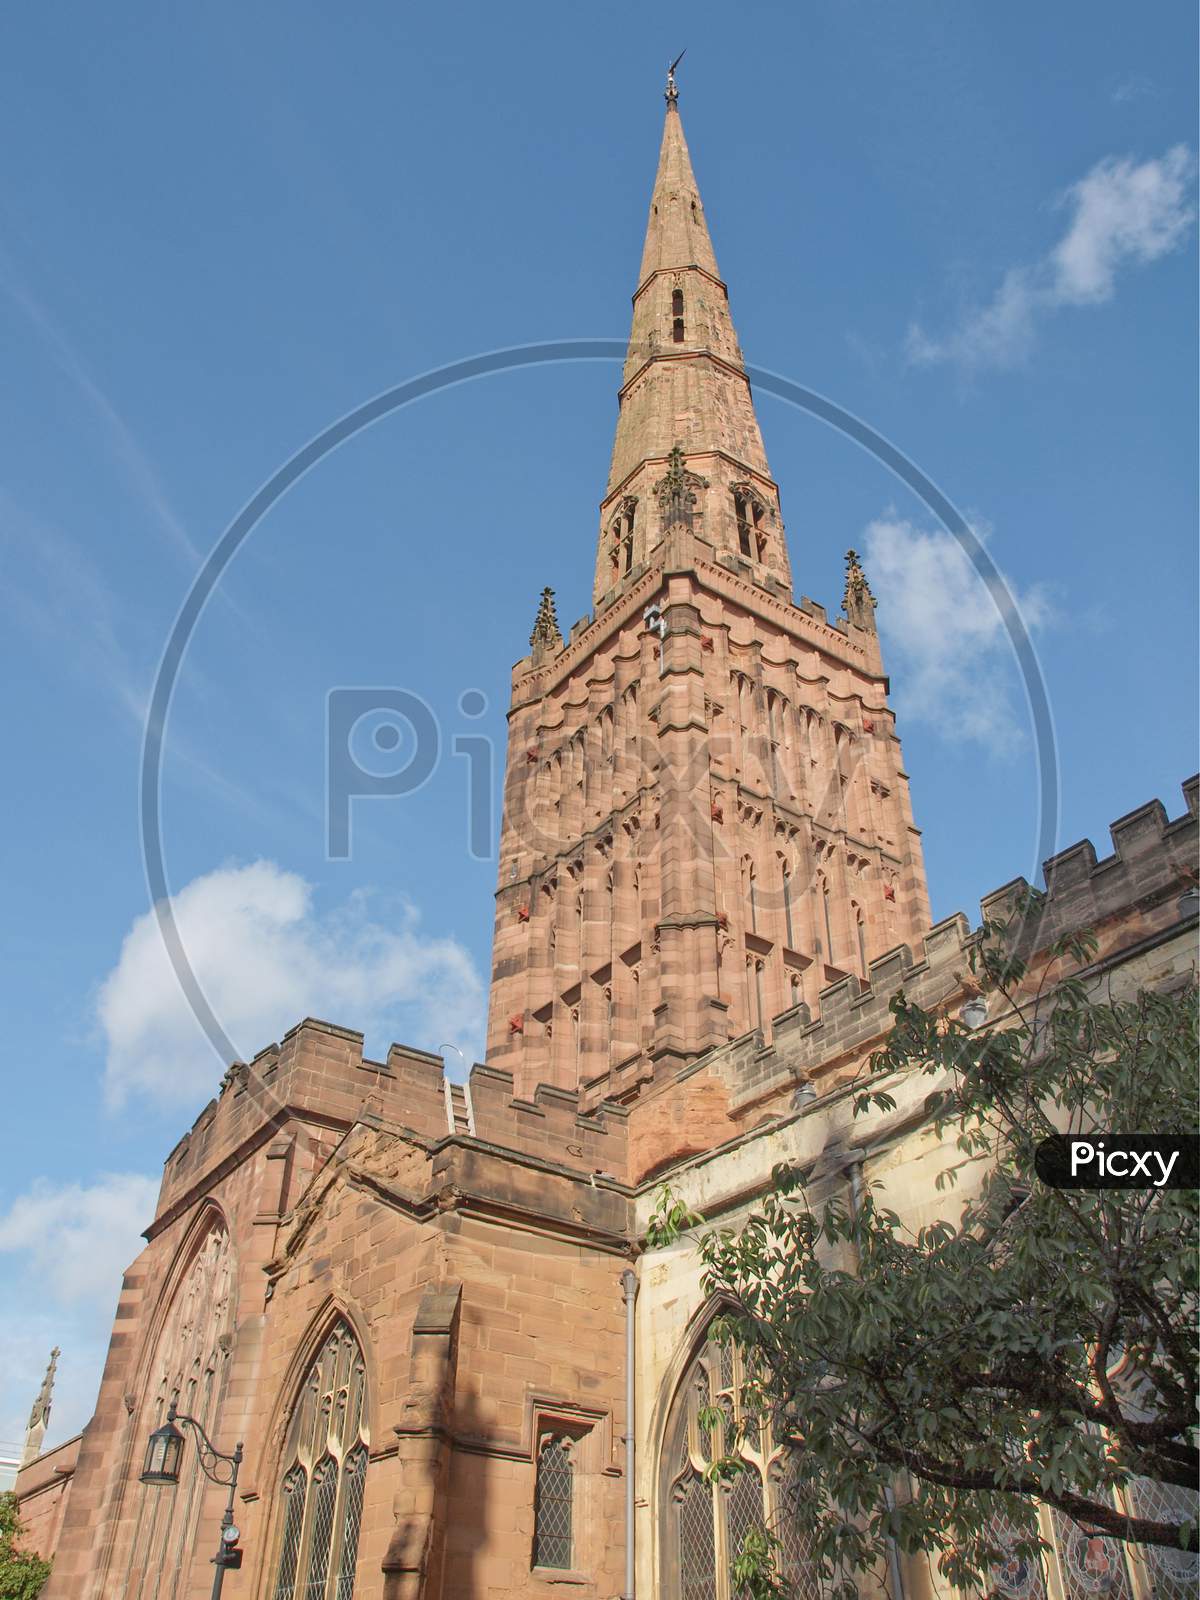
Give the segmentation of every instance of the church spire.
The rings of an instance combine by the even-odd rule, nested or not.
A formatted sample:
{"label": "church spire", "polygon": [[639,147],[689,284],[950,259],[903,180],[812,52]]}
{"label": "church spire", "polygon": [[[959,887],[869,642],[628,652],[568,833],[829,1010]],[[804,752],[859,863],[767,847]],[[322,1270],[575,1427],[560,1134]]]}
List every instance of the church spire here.
{"label": "church spire", "polygon": [[707,226],[678,107],[678,91],[671,71],[666,92],[667,109],[639,277],[642,286],[655,271],[686,266],[698,266],[715,279],[719,277],[716,259]]}
{"label": "church spire", "polygon": [[657,489],[672,469],[672,450],[680,450],[673,471],[690,473],[696,494],[690,533],[702,543],[695,553],[733,565],[754,583],[790,597],[790,575],[776,488],[770,474],[747,377],[684,133],[673,66],[667,81],[665,118],[638,279],[611,466],[602,514],[594,596],[600,606],[637,580],[655,558],[667,530]]}

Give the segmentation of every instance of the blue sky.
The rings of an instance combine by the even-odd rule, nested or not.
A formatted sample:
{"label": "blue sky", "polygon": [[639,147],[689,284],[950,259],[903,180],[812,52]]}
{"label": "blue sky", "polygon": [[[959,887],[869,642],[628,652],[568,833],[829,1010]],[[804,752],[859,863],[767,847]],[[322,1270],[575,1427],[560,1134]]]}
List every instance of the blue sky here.
{"label": "blue sky", "polygon": [[[122,1263],[135,1252],[164,1155],[216,1087],[222,1069],[181,1008],[145,917],[136,784],[143,711],[166,635],[203,555],[244,502],[303,443],[344,412],[406,377],[482,351],[551,338],[624,338],[661,125],[664,64],[681,48],[684,122],[746,358],[830,396],[892,440],[947,492],[981,533],[1029,620],[1053,705],[1062,785],[1059,843],[1090,835],[1104,854],[1108,822],[1156,794],[1177,814],[1180,781],[1195,769],[1195,21],[1191,5],[967,6],[945,2],[912,9],[865,3],[688,7],[685,26],[639,6],[391,8],[32,8],[11,19],[0,74],[0,341],[0,632],[10,755],[3,851],[7,1127],[0,1179],[0,1299],[11,1348],[0,1376],[0,1439],[17,1436],[52,1342],[63,1345],[56,1437],[86,1421]],[[584,613],[615,412],[616,367],[593,363],[512,373],[444,392],[358,436],[277,504],[235,560],[191,642],[168,734],[163,807],[166,862],[182,925],[229,1032],[248,1054],[309,1010],[367,1030],[369,1045],[477,1046],[495,864],[467,853],[464,765],[449,752],[418,795],[358,807],[352,859],[328,861],[323,827],[324,697],[337,685],[400,685],[428,699],[446,734],[488,732],[501,750],[509,666],[523,651],[542,584],[554,585],[564,625]],[[980,894],[1035,866],[1035,761],[1024,698],[992,604],[922,505],[848,441],[764,395],[759,414],[783,502],[797,589],[837,607],[846,546],[864,549],[876,593],[936,916],[977,909]],[[473,687],[489,707],[472,722],[457,703]]]}

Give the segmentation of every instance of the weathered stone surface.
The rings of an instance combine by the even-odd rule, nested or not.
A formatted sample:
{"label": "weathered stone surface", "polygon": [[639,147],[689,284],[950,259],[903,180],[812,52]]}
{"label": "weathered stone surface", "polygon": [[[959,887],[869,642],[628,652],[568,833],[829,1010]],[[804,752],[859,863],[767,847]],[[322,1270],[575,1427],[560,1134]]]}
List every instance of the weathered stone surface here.
{"label": "weathered stone surface", "polygon": [[[596,613],[562,636],[545,594],[529,656],[514,671],[487,1064],[448,1086],[440,1057],[395,1045],[382,1063],[363,1058],[361,1033],[310,1018],[230,1072],[168,1159],[145,1247],[124,1277],[95,1415],[82,1435],[26,1466],[17,1488],[34,1545],[56,1558],[45,1600],[204,1600],[225,1492],[198,1480],[172,1493],[139,1485],[143,1449],[176,1380],[182,1403],[206,1404],[218,1444],[246,1443],[236,1511],[247,1559],[228,1581],[229,1600],[275,1594],[286,1439],[311,1362],[334,1325],[348,1324],[364,1356],[369,1449],[354,1600],[502,1600],[570,1594],[607,1600],[624,1586],[625,1269],[636,1263],[637,1594],[675,1598],[679,1555],[662,1458],[665,1423],[709,1315],[689,1244],[647,1252],[646,1229],[663,1176],[702,1213],[735,1224],[785,1159],[810,1165],[820,1194],[839,1192],[855,1159],[915,1229],[951,1204],[935,1183],[946,1160],[922,1113],[925,1080],[897,1083],[895,1113],[854,1119],[847,1082],[885,1037],[897,987],[930,1008],[957,1008],[969,992],[970,923],[961,914],[930,927],[921,855],[861,567],[849,564],[844,624],[811,601],[793,606],[780,512],[673,100],[654,193],[597,568]],[[1027,936],[1036,981],[1042,948],[1068,928],[1095,927],[1103,972],[1119,985],[1185,981],[1193,970],[1195,922],[1181,922],[1179,892],[1195,878],[1197,784],[1188,782],[1186,814],[1171,822],[1157,800],[1114,824],[1111,857],[1080,843],[1046,863],[1046,911]],[[547,1432],[571,1441],[573,1513],[570,1573],[532,1566],[537,1452]],[[904,1592],[926,1600],[930,1572],[908,1563]],[[985,915],[1002,911],[1018,881],[986,898]],[[665,638],[642,615],[655,602]]]}

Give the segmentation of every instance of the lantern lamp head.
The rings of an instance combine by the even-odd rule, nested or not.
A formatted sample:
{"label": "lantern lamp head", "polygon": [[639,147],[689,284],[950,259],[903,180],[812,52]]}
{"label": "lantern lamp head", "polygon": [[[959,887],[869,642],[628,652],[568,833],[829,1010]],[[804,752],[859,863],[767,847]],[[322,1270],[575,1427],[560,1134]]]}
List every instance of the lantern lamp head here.
{"label": "lantern lamp head", "polygon": [[152,1432],[149,1438],[141,1480],[143,1484],[176,1486],[179,1479],[179,1467],[184,1440],[182,1434],[170,1416],[164,1424]]}
{"label": "lantern lamp head", "polygon": [[968,1028],[974,1030],[980,1027],[988,1020],[988,1006],[986,1000],[981,996],[975,996],[967,1001],[958,1012],[959,1020]]}

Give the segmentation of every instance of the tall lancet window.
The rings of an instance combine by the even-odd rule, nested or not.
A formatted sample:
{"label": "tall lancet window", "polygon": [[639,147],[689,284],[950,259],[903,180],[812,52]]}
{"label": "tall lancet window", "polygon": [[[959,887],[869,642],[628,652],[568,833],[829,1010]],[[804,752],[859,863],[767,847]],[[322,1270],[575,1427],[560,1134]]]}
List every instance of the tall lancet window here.
{"label": "tall lancet window", "polygon": [[[747,1416],[742,1402],[746,1374],[741,1351],[709,1339],[702,1344],[685,1371],[669,1413],[662,1454],[659,1503],[663,1526],[662,1593],[666,1600],[739,1600],[731,1569],[750,1530],[766,1526],[780,1542],[780,1570],[799,1600],[819,1600],[819,1590],[807,1550],[790,1508],[786,1455],[777,1446],[767,1425]],[[704,1479],[712,1459],[728,1453],[737,1457],[743,1469],[728,1486],[715,1487]],[[715,1406],[725,1419],[715,1428],[704,1427],[700,1413]]]}
{"label": "tall lancet window", "polygon": [[748,486],[733,490],[734,507],[739,549],[742,555],[761,562],[765,559],[767,545],[765,525],[765,508]]}
{"label": "tall lancet window", "polygon": [[682,290],[677,289],[672,292],[672,334],[673,342],[685,342],[684,295]]}
{"label": "tall lancet window", "polygon": [[[200,1241],[175,1288],[155,1353],[137,1438],[161,1424],[172,1401],[180,1412],[195,1417],[210,1434],[220,1432],[220,1409],[235,1319],[233,1258],[228,1231],[214,1213],[211,1226]],[[110,1592],[120,1600],[176,1600],[190,1589],[192,1553],[204,1484],[196,1451],[188,1449],[182,1464],[178,1488],[168,1493],[152,1487],[137,1487],[136,1515],[129,1553]]]}
{"label": "tall lancet window", "polygon": [[358,1342],[346,1322],[337,1322],[303,1380],[291,1417],[279,1488],[278,1551],[271,1600],[349,1600],[353,1597],[369,1444],[365,1363]]}
{"label": "tall lancet window", "polygon": [[572,1528],[574,1464],[572,1458],[573,1439],[548,1433],[540,1443],[537,1464],[533,1566],[568,1569],[572,1566]]}
{"label": "tall lancet window", "polygon": [[611,567],[613,582],[632,571],[634,560],[634,544],[637,502],[636,497],[627,497],[612,525]]}

